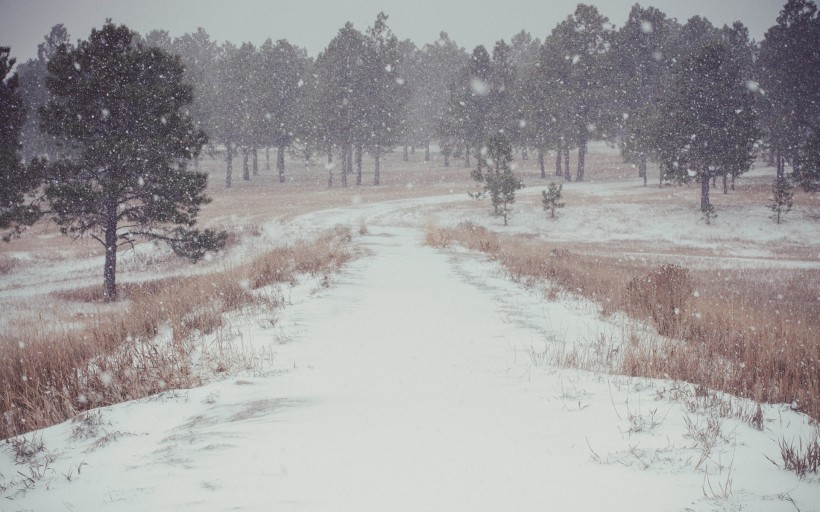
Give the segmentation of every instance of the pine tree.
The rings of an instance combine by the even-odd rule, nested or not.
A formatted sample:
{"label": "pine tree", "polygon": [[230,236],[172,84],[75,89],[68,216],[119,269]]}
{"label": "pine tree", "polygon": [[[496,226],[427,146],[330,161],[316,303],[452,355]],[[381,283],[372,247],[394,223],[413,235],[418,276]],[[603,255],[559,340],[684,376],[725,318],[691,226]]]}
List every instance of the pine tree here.
{"label": "pine tree", "polygon": [[546,211],[550,211],[550,217],[555,219],[555,210],[558,208],[562,208],[566,205],[561,200],[562,185],[551,182],[547,191],[542,191],[542,197],[543,209]]}
{"label": "pine tree", "polygon": [[761,100],[766,137],[778,156],[778,175],[784,175],[782,162],[786,159],[790,161],[795,178],[806,191],[820,190],[820,96],[820,52],[816,51],[820,43],[820,13],[815,2],[808,0],[788,0],[777,18],[777,24],[767,31],[759,51],[758,72],[763,93]]}
{"label": "pine tree", "polygon": [[612,99],[616,104],[621,115],[619,144],[624,161],[634,163],[638,168],[638,175],[647,185],[647,160],[656,158],[652,126],[657,114],[658,100],[668,79],[673,60],[674,34],[679,28],[675,20],[671,20],[661,11],[653,7],[644,8],[637,4],[631,8],[628,20],[613,38],[612,53],[618,84]]}
{"label": "pine tree", "polygon": [[104,285],[106,299],[116,299],[116,267],[118,247],[142,239],[165,242],[178,254],[194,261],[225,245],[227,233],[193,229],[200,207],[210,201],[205,194],[207,175],[186,170],[186,166],[206,142],[205,133],[195,129],[183,111],[192,102],[192,87],[182,83],[183,67],[179,59],[157,48],[146,48],[136,40],[135,34],[123,25],[117,27],[110,21],[73,49],[62,46],[48,64],[47,85],[53,98],[41,111],[43,128],[73,148],[46,168],[45,192],[50,208],[46,213],[67,235],[92,237],[105,248]]}
{"label": "pine tree", "polygon": [[11,72],[16,60],[10,57],[10,47],[0,47],[0,229],[4,230],[3,238],[7,241],[27,226],[33,224],[39,217],[38,211],[29,205],[27,193],[37,189],[40,166],[36,164],[27,166],[23,165],[20,154],[20,136],[25,120],[26,114],[19,88],[19,80],[17,74]]}
{"label": "pine tree", "polygon": [[593,5],[578,4],[574,13],[556,27],[550,36],[560,55],[568,65],[564,67],[564,84],[572,93],[565,98],[570,129],[564,142],[578,147],[578,157],[576,181],[584,181],[585,159],[589,139],[596,137],[606,139],[614,136],[615,114],[611,108],[611,98],[615,77],[609,57],[611,33],[608,29],[610,21]]}
{"label": "pine tree", "polygon": [[687,182],[694,179],[701,182],[701,211],[708,224],[715,215],[709,196],[711,179],[728,172],[748,169],[752,160],[752,152],[758,136],[754,98],[748,89],[739,64],[727,45],[719,41],[705,43],[700,50],[678,64],[666,93],[661,100],[656,128],[656,142],[662,166],[669,178],[679,182]]}
{"label": "pine tree", "polygon": [[485,147],[487,149],[478,157],[485,161],[487,168],[486,172],[480,171],[481,167],[473,170],[472,175],[476,181],[483,182],[485,191],[490,196],[495,215],[503,216],[504,225],[508,225],[509,207],[515,200],[515,191],[524,187],[521,180],[513,174],[511,165],[512,155],[512,148],[508,138],[502,133],[497,133],[489,138]]}
{"label": "pine tree", "polygon": [[774,182],[772,188],[772,196],[770,197],[771,203],[768,207],[773,211],[773,217],[778,225],[781,223],[781,215],[784,215],[790,211],[793,205],[793,187],[789,178],[785,177],[777,177]]}
{"label": "pine tree", "polygon": [[304,51],[292,45],[286,40],[279,40],[275,44],[269,39],[260,47],[260,67],[255,86],[259,99],[259,107],[263,113],[260,129],[262,133],[260,139],[266,147],[270,145],[276,149],[276,167],[280,184],[285,182],[285,151],[300,137],[305,93],[304,89],[308,60]]}
{"label": "pine tree", "polygon": [[53,158],[60,152],[53,138],[39,129],[39,109],[47,103],[49,97],[45,82],[47,62],[61,44],[69,45],[69,34],[62,24],[54,25],[51,30],[38,45],[37,58],[18,65],[17,70],[20,82],[20,90],[26,110],[26,120],[21,133],[22,150],[24,159],[30,161],[37,157],[49,156]]}

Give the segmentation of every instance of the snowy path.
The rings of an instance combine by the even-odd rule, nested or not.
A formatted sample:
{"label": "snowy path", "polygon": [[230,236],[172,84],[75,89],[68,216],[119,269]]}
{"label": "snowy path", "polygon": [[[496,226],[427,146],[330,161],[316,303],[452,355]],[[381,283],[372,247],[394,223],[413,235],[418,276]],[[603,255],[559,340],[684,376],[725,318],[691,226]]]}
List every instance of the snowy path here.
{"label": "snowy path", "polygon": [[[652,391],[613,390],[607,377],[531,368],[525,349],[544,343],[545,333],[558,326],[546,318],[544,303],[500,279],[470,274],[482,265],[422,246],[420,229],[375,227],[363,243],[372,253],[350,265],[333,287],[285,309],[281,319],[282,331],[292,339],[276,348],[277,372],[271,375],[222,381],[159,400],[131,402],[103,410],[100,431],[85,434],[69,422],[42,432],[47,447],[62,446],[52,467],[56,469],[37,488],[0,503],[1,510],[196,510],[359,511],[711,510],[715,509],[790,510],[791,504],[779,492],[811,505],[820,495],[817,483],[798,484],[792,474],[775,469],[762,455],[777,456],[769,435],[732,422],[732,436],[744,436],[742,441],[714,449],[714,461],[738,458],[737,467],[728,471],[736,490],[724,501],[704,498],[704,474],[691,468],[699,453],[680,438],[685,429],[676,404],[651,401]],[[665,424],[658,431],[628,437],[618,413],[625,416],[624,399],[660,410]],[[263,345],[273,334],[249,318],[241,336]],[[726,468],[713,475],[714,486],[727,480]],[[590,445],[609,463],[592,462]],[[63,476],[73,467],[76,476],[70,482]],[[1,460],[0,473],[12,473]]]}

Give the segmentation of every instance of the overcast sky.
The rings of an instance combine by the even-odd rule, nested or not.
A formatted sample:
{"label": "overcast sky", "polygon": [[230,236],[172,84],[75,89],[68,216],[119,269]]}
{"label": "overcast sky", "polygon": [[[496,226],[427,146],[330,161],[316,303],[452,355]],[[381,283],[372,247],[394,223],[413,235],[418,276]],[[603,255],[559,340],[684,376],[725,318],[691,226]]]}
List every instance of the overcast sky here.
{"label": "overcast sky", "polygon": [[[461,46],[469,50],[480,44],[490,47],[499,39],[508,40],[523,28],[542,41],[555,25],[574,11],[578,0],[335,0],[0,0],[0,46],[11,46],[13,56],[22,62],[36,55],[36,46],[56,23],[64,23],[73,41],[87,38],[93,27],[99,27],[109,18],[143,34],[153,29],[166,29],[175,37],[202,27],[219,43],[227,40],[237,43],[248,41],[258,45],[269,37],[274,40],[285,39],[306,49],[312,57],[324,48],[347,20],[363,31],[372,24],[379,10],[389,15],[388,24],[399,39],[411,39],[419,46],[437,40],[439,32],[445,31]],[[682,22],[697,14],[704,16],[718,27],[739,20],[749,27],[752,38],[759,41],[773,23],[786,0],[655,0],[640,3],[645,6],[652,5]],[[635,0],[590,0],[614,24],[621,26]]]}

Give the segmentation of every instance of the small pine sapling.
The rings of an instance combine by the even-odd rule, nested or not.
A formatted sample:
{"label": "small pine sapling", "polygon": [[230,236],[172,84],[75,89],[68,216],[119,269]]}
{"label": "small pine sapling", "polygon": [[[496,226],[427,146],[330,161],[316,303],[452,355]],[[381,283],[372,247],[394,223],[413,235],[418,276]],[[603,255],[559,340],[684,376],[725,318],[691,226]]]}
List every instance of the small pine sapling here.
{"label": "small pine sapling", "polygon": [[515,202],[515,191],[524,187],[521,180],[512,173],[512,149],[509,141],[505,135],[499,133],[491,137],[488,141],[486,155],[483,151],[479,158],[486,158],[487,172],[473,171],[473,178],[477,181],[483,181],[486,193],[490,196],[494,209],[495,215],[503,216],[504,226],[508,224],[509,212],[509,205]]}
{"label": "small pine sapling", "polygon": [[551,182],[547,191],[542,191],[542,197],[543,209],[546,211],[550,211],[550,217],[555,219],[555,212],[556,208],[563,208],[566,204],[560,200],[563,198],[561,197],[562,185]]}
{"label": "small pine sapling", "polygon": [[773,211],[773,217],[778,225],[781,223],[781,215],[784,215],[790,211],[793,205],[793,187],[790,180],[785,177],[778,177],[774,182],[772,188],[772,195],[770,198],[771,202],[767,207]]}

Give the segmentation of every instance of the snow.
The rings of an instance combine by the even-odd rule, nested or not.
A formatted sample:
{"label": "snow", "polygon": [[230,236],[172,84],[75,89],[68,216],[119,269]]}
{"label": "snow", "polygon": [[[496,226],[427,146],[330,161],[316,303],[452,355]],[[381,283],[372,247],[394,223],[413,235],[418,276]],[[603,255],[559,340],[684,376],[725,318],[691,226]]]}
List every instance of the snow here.
{"label": "snow", "polygon": [[[536,364],[529,353],[550,344],[580,344],[617,333],[618,327],[596,317],[595,308],[580,301],[546,302],[535,293],[508,281],[481,256],[465,251],[444,251],[422,246],[422,231],[413,227],[371,226],[371,233],[358,241],[370,254],[350,264],[328,289],[316,289],[309,281],[288,292],[291,304],[279,313],[277,330],[266,327],[252,315],[237,315],[232,329],[256,350],[272,350],[272,361],[263,373],[238,374],[196,389],[176,391],[95,411],[88,422],[67,422],[37,433],[55,459],[32,490],[16,485],[5,492],[7,510],[398,510],[729,510],[794,510],[811,510],[820,500],[818,479],[802,481],[765,459],[779,460],[778,434],[804,435],[811,430],[805,418],[784,407],[765,406],[766,427],[762,433],[737,420],[720,419],[720,435],[698,468],[703,451],[690,436],[686,421],[705,429],[708,413],[691,412],[668,396],[689,388],[686,384],[628,378]],[[0,458],[0,472],[8,478],[22,468],[13,464],[8,446]],[[320,212],[298,219],[298,224],[319,226],[333,212]],[[372,206],[371,212],[391,210],[394,206]]]}
{"label": "snow", "polygon": [[[46,447],[32,465],[16,465],[11,445],[0,447],[1,510],[331,510],[335,511],[502,510],[747,510],[764,511],[819,510],[820,480],[815,474],[803,480],[771,463],[780,461],[779,440],[808,440],[814,426],[786,404],[763,406],[763,431],[734,418],[718,417],[697,398],[693,386],[679,382],[630,378],[554,364],[550,354],[591,353],[604,341],[614,348],[623,342],[625,320],[616,315],[601,319],[596,305],[567,295],[547,302],[542,291],[512,283],[484,256],[461,249],[441,250],[423,246],[423,226],[430,221],[449,226],[467,220],[499,229],[502,220],[488,216],[489,205],[455,194],[369,203],[357,195],[349,206],[318,211],[261,225],[264,242],[305,236],[339,223],[357,226],[364,218],[370,234],[355,239],[365,255],[348,265],[326,288],[313,278],[281,291],[287,305],[280,311],[244,311],[229,316],[233,342],[256,360],[252,370],[236,371],[196,389],[179,390],[86,413],[72,421],[33,433]],[[719,230],[704,227],[693,212],[660,197],[675,190],[648,192],[646,204],[595,200],[633,194],[638,180],[564,185],[566,205],[555,222],[547,221],[538,201],[542,186],[521,190],[508,231],[534,233],[543,238],[567,242],[591,240],[647,244],[664,257],[683,248],[722,250],[708,257],[733,266],[817,268],[817,261],[775,259],[769,245],[795,240],[816,249],[817,225],[793,212],[791,221],[774,230],[766,212],[719,210]],[[99,269],[99,256],[75,262],[58,261],[39,276],[11,274],[0,279],[1,294],[24,294],[26,278],[34,294],[58,286],[53,272],[81,276],[83,269]],[[755,405],[741,398],[713,395],[736,409],[751,410]],[[22,477],[38,460],[42,478],[27,488]],[[230,258],[245,258],[255,249],[238,249]],[[143,248],[148,259],[157,249]]]}

